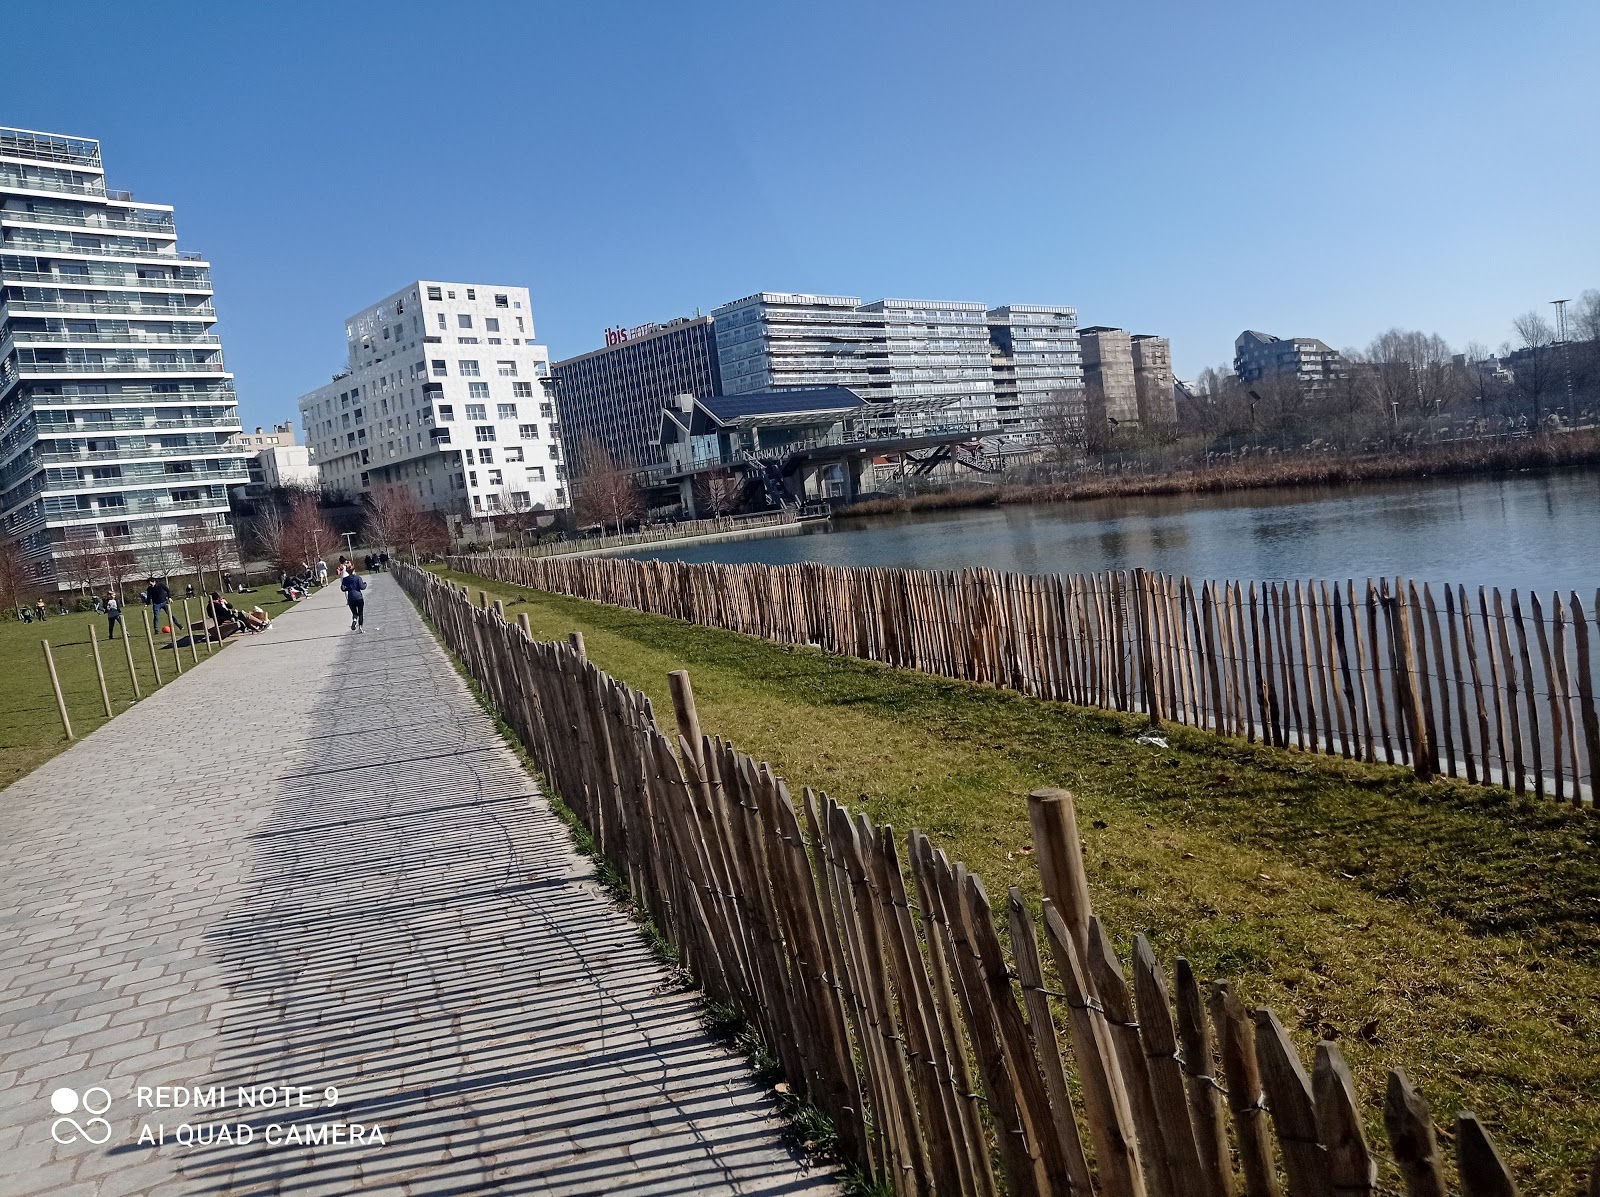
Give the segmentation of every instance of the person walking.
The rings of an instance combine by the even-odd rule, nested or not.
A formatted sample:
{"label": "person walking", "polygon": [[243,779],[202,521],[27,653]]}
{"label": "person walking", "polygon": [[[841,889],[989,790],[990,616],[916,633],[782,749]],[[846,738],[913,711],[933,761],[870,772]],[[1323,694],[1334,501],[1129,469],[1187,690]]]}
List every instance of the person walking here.
{"label": "person walking", "polygon": [[315,569],[316,582],[320,586],[326,583],[328,576],[328,567],[325,561],[319,559],[316,564]]}
{"label": "person walking", "polygon": [[47,619],[48,613],[44,598],[40,597],[37,601],[35,611],[35,617],[38,621],[42,622]]}
{"label": "person walking", "polygon": [[162,626],[163,610],[169,622],[172,618],[171,593],[165,581],[153,577],[148,580],[146,594],[147,599],[151,606],[151,614],[154,626],[158,631]]}
{"label": "person walking", "polygon": [[[122,613],[119,601],[115,594],[108,592],[104,604],[104,612],[108,620],[108,640],[116,638],[116,631],[122,624]],[[124,627],[123,632],[125,638],[127,634]]]}
{"label": "person walking", "polygon": [[364,600],[363,593],[368,584],[357,574],[353,564],[348,566],[340,585],[352,615],[351,630],[364,632]]}

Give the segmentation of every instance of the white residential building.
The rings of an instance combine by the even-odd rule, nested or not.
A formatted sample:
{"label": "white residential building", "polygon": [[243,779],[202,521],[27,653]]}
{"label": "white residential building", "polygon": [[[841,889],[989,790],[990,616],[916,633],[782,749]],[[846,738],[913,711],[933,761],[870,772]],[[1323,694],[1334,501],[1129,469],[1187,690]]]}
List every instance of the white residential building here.
{"label": "white residential building", "polygon": [[243,449],[227,442],[239,429],[236,398],[216,334],[209,265],[198,254],[178,252],[172,206],[135,201],[130,194],[107,189],[97,140],[0,127],[0,519],[0,536],[19,542],[37,583],[66,589],[184,567],[185,550],[209,542],[228,559],[237,559],[227,518],[229,488],[247,480]]}
{"label": "white residential building", "polygon": [[331,383],[300,397],[302,421],[324,492],[355,498],[382,483],[411,487],[425,507],[452,514],[556,508],[568,505],[566,473],[553,400],[544,389],[549,376],[548,350],[535,342],[528,289],[495,285],[418,281],[347,320],[348,363]]}

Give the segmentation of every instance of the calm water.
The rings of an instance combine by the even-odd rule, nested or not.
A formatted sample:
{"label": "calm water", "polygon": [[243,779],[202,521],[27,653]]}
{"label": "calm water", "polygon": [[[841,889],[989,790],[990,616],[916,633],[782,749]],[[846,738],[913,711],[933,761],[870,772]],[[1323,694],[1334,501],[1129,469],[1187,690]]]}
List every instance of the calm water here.
{"label": "calm water", "polygon": [[671,560],[780,563],[810,561],[836,565],[957,569],[974,566],[1033,573],[1090,572],[1138,567],[1212,579],[1357,578],[1398,574],[1415,580],[1578,592],[1588,605],[1600,583],[1600,470],[1496,479],[1411,482],[1325,489],[1258,490],[1218,496],[1147,497],[836,521],[832,531],[637,554]]}

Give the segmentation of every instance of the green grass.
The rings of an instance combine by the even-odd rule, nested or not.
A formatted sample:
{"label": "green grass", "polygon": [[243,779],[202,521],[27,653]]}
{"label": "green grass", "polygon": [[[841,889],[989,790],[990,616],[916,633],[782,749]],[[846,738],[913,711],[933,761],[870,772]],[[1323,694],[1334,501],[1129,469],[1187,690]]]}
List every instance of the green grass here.
{"label": "green grass", "polygon": [[671,711],[667,671],[690,669],[703,726],[771,764],[793,784],[820,787],[903,833],[916,825],[983,877],[992,895],[1015,883],[1038,900],[1024,795],[1040,785],[1063,785],[1076,793],[1095,905],[1122,950],[1143,930],[1165,963],[1184,953],[1202,977],[1233,977],[1246,1000],[1275,1007],[1307,1056],[1318,1035],[1336,1035],[1352,1064],[1375,1137],[1386,1070],[1404,1064],[1446,1127],[1458,1108],[1483,1116],[1529,1192],[1576,1192],[1600,1136],[1600,818],[1450,781],[1419,782],[1405,772],[1253,746],[1203,733],[1168,728],[1169,750],[1137,745],[1138,719],[1057,704],[459,575],[449,575],[510,601],[508,616],[526,610],[537,635],[557,638],[579,629],[594,662],[650,694],[658,711]]}
{"label": "green grass", "polygon": [[[0,619],[0,668],[7,682],[0,690],[0,789],[10,784],[69,746],[60,719],[40,641],[49,640],[73,730],[79,739],[107,721],[97,682],[89,636],[91,625],[99,641],[113,713],[118,715],[133,705],[133,690],[120,632],[116,641],[106,641],[107,620],[91,612],[74,612],[66,616],[52,614],[43,624]],[[145,697],[158,687],[143,626],[148,608],[135,599],[126,606],[124,624],[132,636],[135,671]],[[253,592],[232,597],[236,606],[262,606],[273,618],[290,604],[272,587],[261,586]],[[176,678],[169,638],[157,633],[157,652],[163,684]],[[199,596],[189,602],[194,622],[201,621]],[[181,649],[184,668],[192,667],[188,646]],[[202,664],[207,656],[203,641],[196,645]]]}

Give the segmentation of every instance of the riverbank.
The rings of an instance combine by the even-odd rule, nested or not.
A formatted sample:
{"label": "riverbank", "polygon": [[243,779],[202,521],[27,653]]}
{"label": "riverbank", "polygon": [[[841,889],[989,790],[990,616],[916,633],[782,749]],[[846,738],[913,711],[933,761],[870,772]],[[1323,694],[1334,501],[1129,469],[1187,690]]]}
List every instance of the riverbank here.
{"label": "riverbank", "polygon": [[1420,783],[1400,770],[1312,758],[1174,728],[1164,749],[1137,743],[1140,720],[1057,704],[455,574],[529,616],[536,636],[559,639],[578,629],[597,665],[649,693],[658,710],[670,710],[667,671],[690,669],[706,731],[724,734],[786,776],[820,786],[899,831],[918,826],[998,890],[1011,883],[1037,894],[1024,794],[1041,785],[1065,785],[1078,795],[1094,900],[1120,945],[1139,929],[1149,934],[1163,958],[1182,951],[1202,977],[1233,976],[1246,1000],[1275,1005],[1303,1048],[1320,1035],[1337,1035],[1351,1060],[1371,1132],[1378,1135],[1384,1069],[1403,1062],[1440,1112],[1471,1108],[1487,1119],[1532,1191],[1571,1193],[1600,1133],[1600,929],[1592,919],[1600,894],[1600,820],[1450,782]]}
{"label": "riverbank", "polygon": [[1506,444],[1430,446],[1411,452],[1353,456],[1338,454],[1294,455],[1278,454],[1207,469],[1092,478],[1072,482],[964,487],[914,496],[876,499],[834,509],[836,520],[906,512],[1078,501],[1135,496],[1225,492],[1284,487],[1333,487],[1369,482],[1461,476],[1482,476],[1600,465],[1600,431],[1586,430],[1572,433],[1548,434]]}

